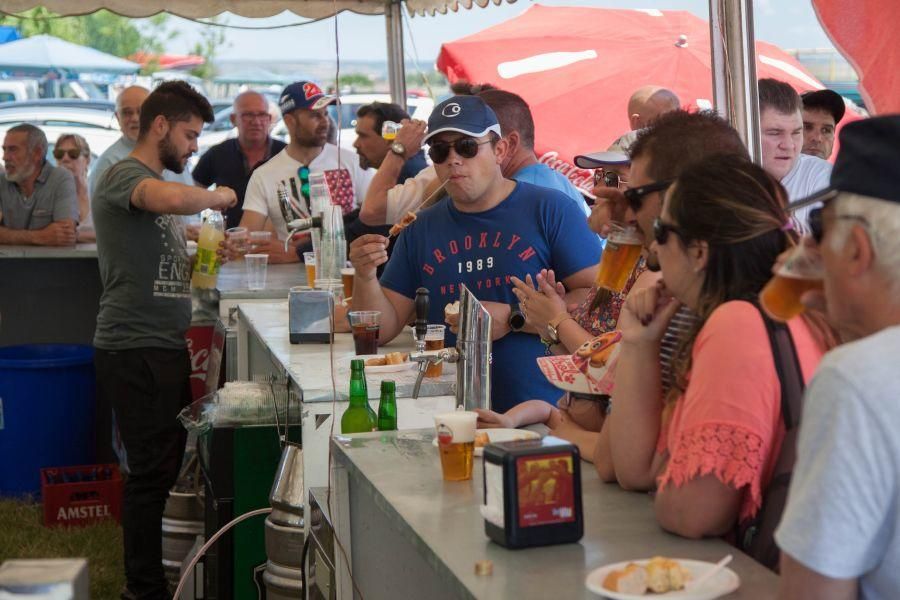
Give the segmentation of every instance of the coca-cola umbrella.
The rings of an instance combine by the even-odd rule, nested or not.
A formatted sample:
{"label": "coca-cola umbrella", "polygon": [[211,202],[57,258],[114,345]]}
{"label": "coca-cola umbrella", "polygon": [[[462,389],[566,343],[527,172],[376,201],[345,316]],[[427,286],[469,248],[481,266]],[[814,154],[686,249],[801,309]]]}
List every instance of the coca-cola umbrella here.
{"label": "coca-cola umbrella", "polygon": [[[522,96],[530,105],[536,124],[536,151],[541,161],[567,175],[579,188],[590,190],[591,174],[572,166],[574,155],[604,149],[629,128],[626,106],[631,94],[642,85],[658,85],[674,90],[686,107],[712,108],[712,81],[708,22],[686,11],[635,10],[580,7],[552,7],[532,5],[518,17],[442,46],[437,65],[452,83],[460,79],[481,83],[488,82]],[[757,76],[772,77],[788,82],[800,92],[825,87],[792,57],[772,44],[757,42]]]}

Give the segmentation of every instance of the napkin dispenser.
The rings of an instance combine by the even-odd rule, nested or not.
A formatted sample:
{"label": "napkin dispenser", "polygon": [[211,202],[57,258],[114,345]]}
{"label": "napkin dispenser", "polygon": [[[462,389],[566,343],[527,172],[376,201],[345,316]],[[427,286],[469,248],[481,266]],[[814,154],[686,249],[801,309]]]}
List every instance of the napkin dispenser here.
{"label": "napkin dispenser", "polygon": [[514,441],[487,445],[483,452],[483,480],[484,498],[481,512],[485,522],[485,534],[495,542],[509,549],[577,542],[583,535],[583,523],[580,455],[577,447],[558,438],[547,436],[542,439]]}
{"label": "napkin dispenser", "polygon": [[310,289],[303,287],[292,287],[289,292],[288,304],[289,308],[289,340],[291,344],[310,343],[330,343],[332,340],[331,325],[330,321],[334,310],[334,297],[331,291]]}

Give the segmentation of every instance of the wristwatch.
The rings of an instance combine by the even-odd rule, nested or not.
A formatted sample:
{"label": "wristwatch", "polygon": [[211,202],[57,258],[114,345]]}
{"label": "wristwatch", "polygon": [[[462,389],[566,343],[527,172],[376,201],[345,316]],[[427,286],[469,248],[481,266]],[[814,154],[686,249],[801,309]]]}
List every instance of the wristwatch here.
{"label": "wristwatch", "polygon": [[548,340],[554,344],[559,344],[560,340],[558,332],[558,329],[561,323],[569,319],[574,319],[570,314],[566,312],[558,315],[549,321],[547,326]]}
{"label": "wristwatch", "polygon": [[390,145],[390,150],[395,154],[405,159],[406,148],[402,143],[395,141]]}
{"label": "wristwatch", "polygon": [[524,312],[520,308],[519,303],[510,303],[510,314],[508,320],[508,325],[513,332],[521,331],[524,328],[526,320]]}

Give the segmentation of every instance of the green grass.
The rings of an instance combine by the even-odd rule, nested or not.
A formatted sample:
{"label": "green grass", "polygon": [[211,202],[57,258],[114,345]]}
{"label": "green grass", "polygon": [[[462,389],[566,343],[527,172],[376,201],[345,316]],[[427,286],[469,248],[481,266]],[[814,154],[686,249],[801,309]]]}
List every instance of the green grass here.
{"label": "green grass", "polygon": [[0,562],[12,558],[69,558],[82,557],[88,559],[90,584],[90,597],[99,600],[112,600],[118,597],[124,585],[124,570],[122,562],[122,528],[112,520],[84,527],[43,527],[42,505],[31,501],[22,501],[0,498]]}

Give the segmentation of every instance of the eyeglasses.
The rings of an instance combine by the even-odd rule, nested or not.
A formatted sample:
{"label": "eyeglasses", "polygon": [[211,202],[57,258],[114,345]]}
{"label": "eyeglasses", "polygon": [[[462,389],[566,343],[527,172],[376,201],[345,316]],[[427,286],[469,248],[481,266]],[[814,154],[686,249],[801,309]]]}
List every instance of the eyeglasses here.
{"label": "eyeglasses", "polygon": [[594,169],[593,184],[596,187],[602,185],[606,187],[617,188],[617,189],[624,185],[627,185],[627,181],[620,177],[620,175],[614,171],[606,171],[602,168]]}
{"label": "eyeglasses", "polygon": [[267,120],[271,119],[271,115],[267,112],[249,112],[247,113],[241,113],[239,116],[241,120],[245,121],[250,122],[254,120]]}
{"label": "eyeglasses", "polygon": [[309,177],[310,171],[308,166],[302,166],[298,169],[297,173],[300,180],[300,191],[306,201],[310,202],[310,188]]}
{"label": "eyeglasses", "polygon": [[68,155],[70,159],[75,160],[79,158],[82,154],[82,150],[75,148],[71,148],[67,150],[56,148],[53,151],[53,155],[56,160],[61,160],[64,155]]}
{"label": "eyeglasses", "polygon": [[651,193],[665,190],[673,184],[674,179],[669,179],[634,188],[629,188],[623,192],[631,210],[636,213],[639,212],[643,204],[643,198]]}
{"label": "eyeglasses", "polygon": [[[821,244],[824,236],[823,217],[823,208],[819,207],[811,210],[808,216],[808,220],[811,236],[817,245]],[[835,215],[834,218],[838,220],[853,220],[862,224],[866,227],[869,227],[869,223],[866,218],[858,215]]]}
{"label": "eyeglasses", "polygon": [[479,142],[474,138],[470,137],[462,137],[450,142],[433,142],[430,146],[428,153],[434,164],[440,164],[446,161],[449,156],[450,147],[462,158],[472,158],[476,156],[480,145],[489,144],[491,140]]}
{"label": "eyeglasses", "polygon": [[674,224],[666,223],[659,218],[655,218],[653,225],[653,232],[655,241],[658,245],[662,245],[666,244],[670,233],[674,233],[683,239],[685,238],[682,230]]}

